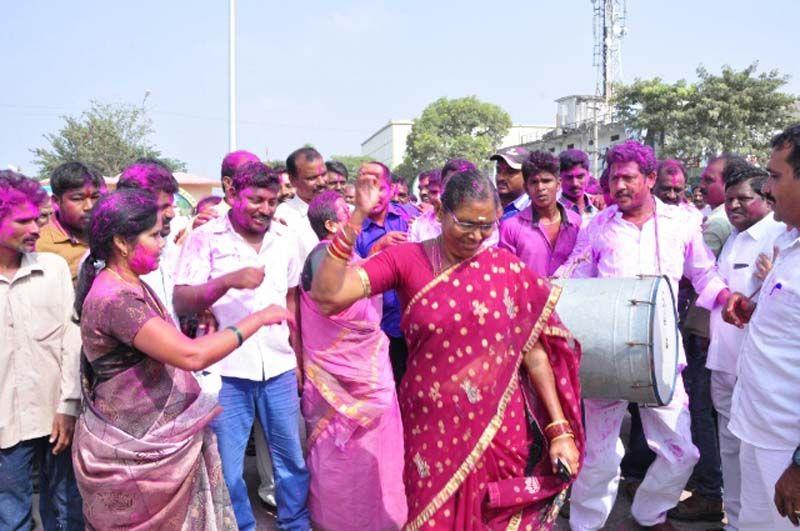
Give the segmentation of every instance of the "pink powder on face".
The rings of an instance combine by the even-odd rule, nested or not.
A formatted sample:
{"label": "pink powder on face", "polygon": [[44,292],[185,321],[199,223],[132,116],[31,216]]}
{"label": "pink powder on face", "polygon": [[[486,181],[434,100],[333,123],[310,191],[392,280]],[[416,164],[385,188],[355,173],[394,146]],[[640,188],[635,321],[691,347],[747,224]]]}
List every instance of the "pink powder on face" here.
{"label": "pink powder on face", "polygon": [[156,249],[149,248],[141,243],[137,243],[130,258],[129,263],[132,271],[139,275],[143,275],[152,272],[158,268],[160,255],[160,248]]}

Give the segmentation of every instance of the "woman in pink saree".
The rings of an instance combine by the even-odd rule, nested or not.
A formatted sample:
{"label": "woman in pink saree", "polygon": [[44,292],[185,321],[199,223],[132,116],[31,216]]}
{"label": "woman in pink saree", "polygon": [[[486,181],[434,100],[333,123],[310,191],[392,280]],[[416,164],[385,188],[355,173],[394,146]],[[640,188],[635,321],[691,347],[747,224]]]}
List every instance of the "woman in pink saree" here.
{"label": "woman in pink saree", "polygon": [[396,288],[404,308],[402,326],[410,348],[408,370],[398,388],[405,445],[404,482],[410,511],[405,529],[550,529],[569,485],[579,470],[583,447],[578,370],[580,350],[553,310],[560,292],[528,270],[517,258],[504,250],[480,247],[496,225],[499,203],[491,183],[476,171],[459,172],[448,181],[441,203],[442,236],[434,240],[391,247],[358,266],[346,264],[348,242],[354,240],[358,224],[375,203],[383,167],[371,163],[361,167],[357,195],[357,208],[352,221],[337,234],[314,279],[312,296],[326,313],[339,311],[358,299]]}
{"label": "woman in pink saree", "polygon": [[236,522],[224,482],[215,438],[207,423],[219,412],[215,398],[202,393],[192,373],[226,356],[263,325],[290,319],[286,309],[271,307],[245,318],[235,327],[193,340],[181,334],[150,287],[138,277],[156,269],[163,243],[156,199],[142,190],[122,190],[100,199],[93,209],[89,226],[90,253],[79,274],[75,311],[80,318],[83,346],[82,367],[83,409],[77,422],[73,447],[73,465],[84,504],[85,523],[88,529],[236,529]]}
{"label": "woman in pink saree", "polygon": [[407,508],[402,480],[403,466],[403,434],[394,380],[388,354],[388,338],[380,329],[382,306],[380,296],[360,300],[345,310],[330,316],[323,315],[309,295],[314,274],[324,256],[330,239],[350,217],[349,207],[337,192],[327,191],[316,196],[309,206],[308,217],[312,227],[323,242],[309,255],[302,274],[300,314],[303,336],[303,369],[305,374],[301,407],[307,426],[308,466],[311,479],[308,504],[315,528],[322,530],[382,530],[399,529],[406,520]]}

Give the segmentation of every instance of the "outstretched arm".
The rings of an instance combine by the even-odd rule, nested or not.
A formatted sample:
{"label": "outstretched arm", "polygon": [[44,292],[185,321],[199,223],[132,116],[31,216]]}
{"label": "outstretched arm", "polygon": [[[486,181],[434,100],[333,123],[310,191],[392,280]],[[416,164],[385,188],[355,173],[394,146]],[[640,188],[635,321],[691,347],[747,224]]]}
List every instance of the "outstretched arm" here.
{"label": "outstretched arm", "polygon": [[[194,339],[188,338],[172,325],[160,317],[154,317],[145,322],[133,339],[133,346],[158,361],[186,370],[195,371],[204,369],[233,352],[239,345],[238,335],[232,330],[224,329],[215,333]],[[286,321],[294,327],[294,318],[286,309],[276,305],[272,305],[246,317],[235,324],[245,341],[261,327]]]}
{"label": "outstretched arm", "polygon": [[[327,251],[319,267],[315,272],[310,295],[324,313],[330,315],[350,306],[359,299],[370,295],[369,281],[364,270],[357,266],[351,266],[344,260],[334,257]],[[356,189],[356,208],[348,224],[346,231],[354,240],[360,232],[363,222],[380,199],[380,189],[377,176],[365,173],[361,173],[358,178]]]}

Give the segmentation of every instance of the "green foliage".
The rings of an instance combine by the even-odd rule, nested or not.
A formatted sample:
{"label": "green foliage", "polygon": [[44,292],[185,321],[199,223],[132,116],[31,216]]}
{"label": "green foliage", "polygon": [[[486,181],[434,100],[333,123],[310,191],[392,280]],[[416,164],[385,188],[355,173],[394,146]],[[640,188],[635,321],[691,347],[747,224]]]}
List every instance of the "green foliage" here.
{"label": "green foliage", "polygon": [[186,164],[179,160],[162,157],[160,152],[152,145],[148,143],[148,137],[154,132],[152,122],[143,108],[125,104],[106,104],[92,101],[90,108],[79,116],[63,116],[65,123],[60,131],[43,135],[49,144],[49,148],[37,148],[32,150],[35,156],[34,162],[38,167],[40,179],[48,178],[53,169],[63,163],[77,160],[93,165],[105,176],[116,176],[127,165],[141,157],[159,158],[175,171],[186,171]]}
{"label": "green foliage", "polygon": [[632,85],[617,87],[614,103],[620,116],[627,126],[643,136],[645,143],[659,148],[659,157],[677,157],[691,166],[696,166],[709,156],[726,150],[762,159],[767,155],[770,136],[790,123],[796,97],[779,91],[789,79],[775,70],[756,75],[757,63],[753,63],[739,72],[728,66],[723,67],[720,75],[712,74],[701,66],[697,70],[698,81],[690,84],[683,80],[668,85],[659,78],[648,80],[636,80]]}
{"label": "green foliage", "polygon": [[348,169],[348,182],[355,182],[356,176],[361,165],[365,162],[369,162],[372,158],[364,156],[342,155],[332,155],[329,160],[335,160],[341,162]]}
{"label": "green foliage", "polygon": [[487,170],[491,167],[488,157],[495,151],[512,125],[511,117],[499,106],[481,101],[473,96],[454,99],[440,98],[424,109],[420,117],[415,121],[407,140],[406,159],[394,170],[409,180],[421,171],[442,166],[447,159],[456,157],[465,158],[472,161],[482,169]]}

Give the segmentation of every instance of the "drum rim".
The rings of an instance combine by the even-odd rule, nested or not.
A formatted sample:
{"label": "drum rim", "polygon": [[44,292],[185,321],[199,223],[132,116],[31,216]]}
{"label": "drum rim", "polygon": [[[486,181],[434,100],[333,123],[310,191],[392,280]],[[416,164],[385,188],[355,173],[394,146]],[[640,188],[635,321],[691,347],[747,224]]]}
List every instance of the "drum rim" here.
{"label": "drum rim", "polygon": [[[675,369],[673,373],[672,383],[668,397],[664,399],[659,392],[659,388],[656,384],[657,380],[654,353],[652,348],[649,353],[651,364],[651,380],[653,383],[653,395],[655,396],[658,406],[664,406],[670,404],[675,392],[675,386],[677,379],[677,369],[679,356],[675,356]],[[673,311],[673,315],[675,324],[675,342],[676,348],[680,348],[678,342],[680,340],[678,326],[678,318],[674,292],[670,282],[666,275],[661,275],[657,277],[659,281],[653,284],[653,299],[656,300],[658,291],[662,282],[666,284],[672,303],[671,307]],[[656,313],[654,310],[650,315],[649,339],[652,345],[654,339],[653,329]]]}

